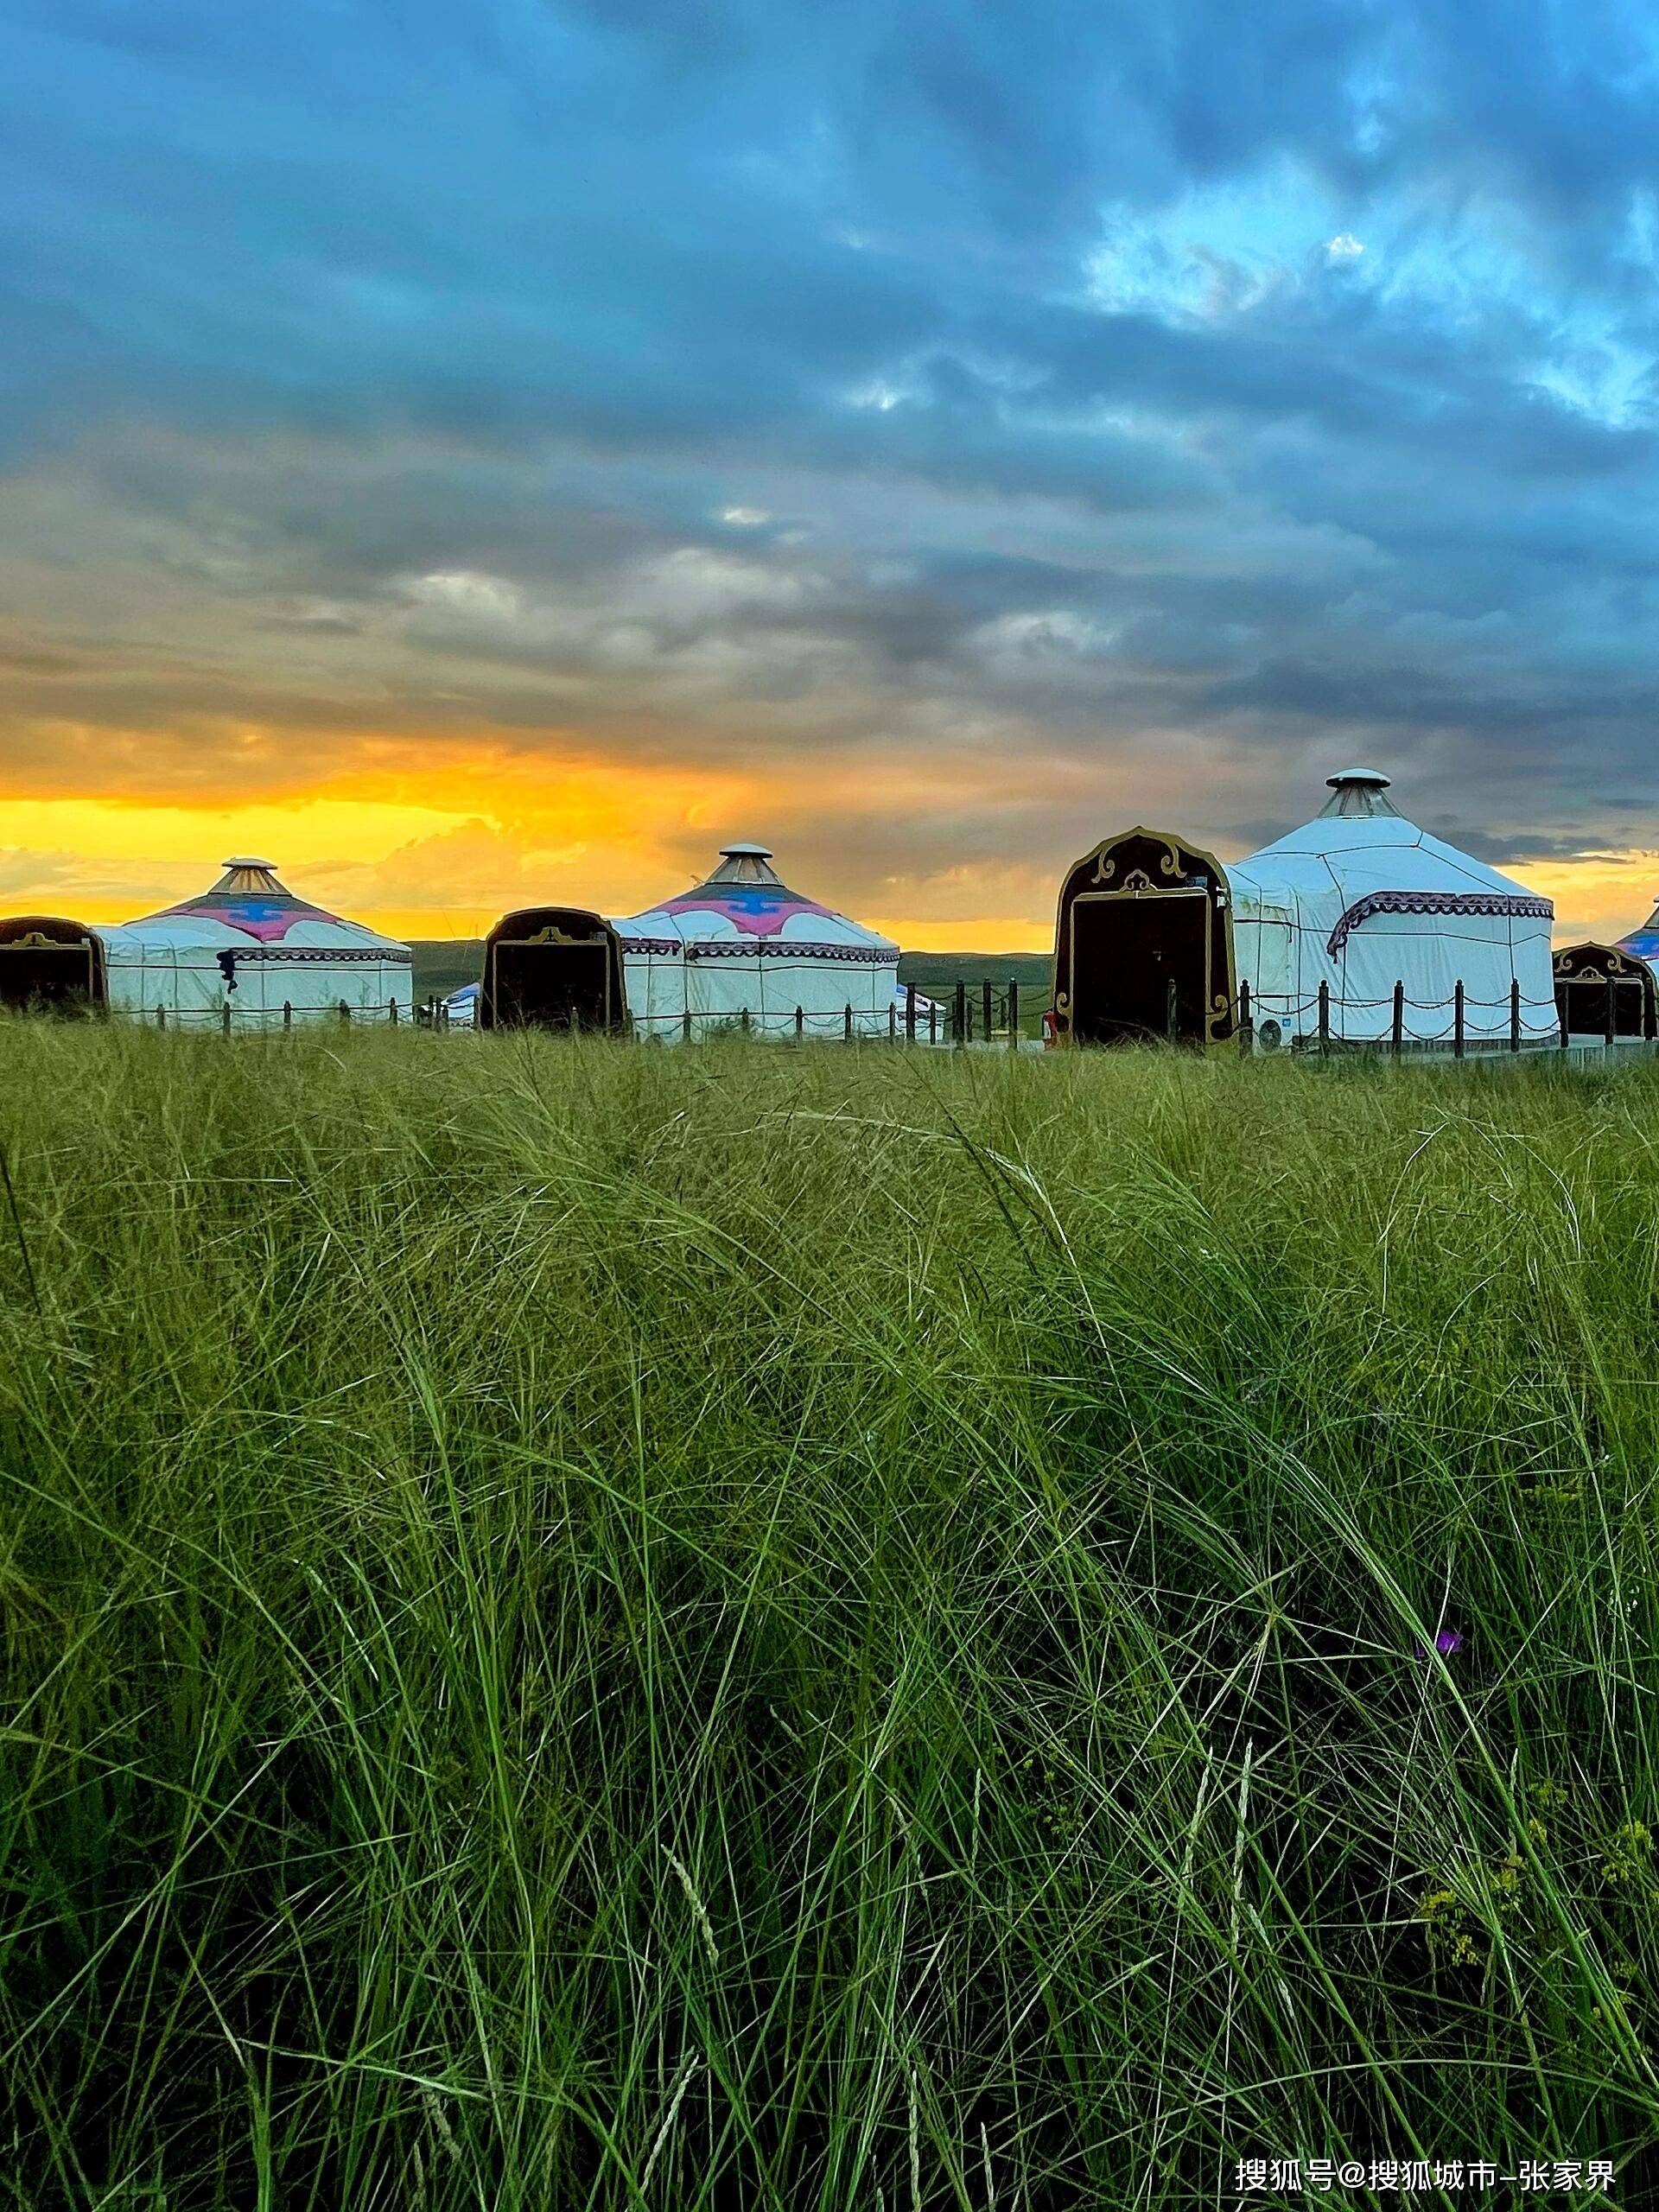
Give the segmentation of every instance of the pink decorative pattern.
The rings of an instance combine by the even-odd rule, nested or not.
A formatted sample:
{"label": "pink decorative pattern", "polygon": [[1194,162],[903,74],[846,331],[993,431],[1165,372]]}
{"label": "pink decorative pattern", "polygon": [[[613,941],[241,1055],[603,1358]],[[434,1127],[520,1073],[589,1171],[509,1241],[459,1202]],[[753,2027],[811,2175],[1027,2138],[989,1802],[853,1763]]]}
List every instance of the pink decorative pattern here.
{"label": "pink decorative pattern", "polygon": [[724,888],[718,892],[696,891],[664,902],[658,911],[672,913],[714,912],[721,915],[747,936],[763,938],[779,935],[788,920],[798,916],[817,916],[834,918],[830,910],[786,890],[757,887]]}
{"label": "pink decorative pattern", "polygon": [[330,921],[334,918],[291,897],[251,896],[215,901],[201,899],[185,901],[161,911],[164,915],[193,916],[213,920],[265,943],[280,941],[296,924],[307,919]]}

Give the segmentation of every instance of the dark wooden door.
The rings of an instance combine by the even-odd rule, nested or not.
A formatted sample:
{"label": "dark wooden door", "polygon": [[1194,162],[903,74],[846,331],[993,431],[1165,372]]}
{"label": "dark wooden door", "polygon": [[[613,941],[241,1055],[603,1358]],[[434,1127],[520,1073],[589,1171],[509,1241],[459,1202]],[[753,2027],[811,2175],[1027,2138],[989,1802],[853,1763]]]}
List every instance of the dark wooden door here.
{"label": "dark wooden door", "polygon": [[579,944],[503,941],[493,946],[494,1017],[498,1026],[531,1026],[560,1029],[598,1030],[608,1027],[615,1013],[610,1003],[608,943],[602,939]]}
{"label": "dark wooden door", "polygon": [[1100,1044],[1164,1039],[1169,1033],[1170,985],[1174,984],[1174,1035],[1179,1042],[1204,1042],[1209,1003],[1210,900],[1203,889],[1166,893],[1083,895],[1075,899],[1071,915],[1073,1034],[1078,1042]]}

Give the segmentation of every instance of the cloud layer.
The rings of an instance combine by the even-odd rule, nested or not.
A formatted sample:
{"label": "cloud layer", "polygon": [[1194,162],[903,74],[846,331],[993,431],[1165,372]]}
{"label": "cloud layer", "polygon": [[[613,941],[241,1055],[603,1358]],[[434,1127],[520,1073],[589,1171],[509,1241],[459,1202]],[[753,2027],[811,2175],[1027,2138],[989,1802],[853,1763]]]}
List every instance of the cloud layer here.
{"label": "cloud layer", "polygon": [[[1655,41],[1649,11],[1623,6],[1291,4],[793,4],[793,0],[302,0],[272,11],[190,0],[13,0],[0,40],[0,779],[13,801],[202,818],[289,806],[299,856],[345,864],[306,840],[307,805],[358,796],[427,809],[429,828],[360,854],[346,887],[366,911],[470,912],[520,893],[538,868],[611,906],[696,868],[723,835],[766,835],[804,885],[913,932],[1043,920],[1062,863],[1127,815],[1162,815],[1235,852],[1312,811],[1332,766],[1380,759],[1419,819],[1570,883],[1575,858],[1657,846]],[[61,901],[61,818],[39,879]]]}

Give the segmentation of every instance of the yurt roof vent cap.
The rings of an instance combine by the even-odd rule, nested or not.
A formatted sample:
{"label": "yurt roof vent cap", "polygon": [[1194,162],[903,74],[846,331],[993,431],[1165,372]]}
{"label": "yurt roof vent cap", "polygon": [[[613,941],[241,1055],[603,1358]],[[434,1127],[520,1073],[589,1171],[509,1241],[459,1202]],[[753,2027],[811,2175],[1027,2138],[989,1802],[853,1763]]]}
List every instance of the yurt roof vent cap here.
{"label": "yurt roof vent cap", "polygon": [[1340,770],[1325,779],[1333,794],[1322,809],[1322,815],[1347,817],[1393,816],[1399,811],[1385,796],[1392,779],[1381,771],[1368,766],[1351,766]]}
{"label": "yurt roof vent cap", "polygon": [[779,880],[771,865],[772,849],[755,842],[735,842],[721,849],[721,862],[706,880],[711,884],[779,885]]}
{"label": "yurt roof vent cap", "polygon": [[257,893],[281,896],[286,895],[275,874],[276,862],[263,858],[245,855],[230,857],[221,863],[225,873],[207,895],[223,893],[245,894]]}

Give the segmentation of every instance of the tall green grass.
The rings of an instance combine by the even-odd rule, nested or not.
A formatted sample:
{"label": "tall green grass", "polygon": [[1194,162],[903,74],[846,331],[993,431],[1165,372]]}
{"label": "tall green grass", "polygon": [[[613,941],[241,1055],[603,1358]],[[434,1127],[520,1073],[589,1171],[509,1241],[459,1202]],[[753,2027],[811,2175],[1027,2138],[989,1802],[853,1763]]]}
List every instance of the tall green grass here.
{"label": "tall green grass", "polygon": [[0,2202],[154,2212],[212,2208],[996,2208],[1230,2204],[1237,2158],[1615,2158],[1620,2206],[1655,2202],[1649,2149],[1659,2133],[1659,1927],[1655,1882],[1659,1414],[1659,1071],[1328,1069],[1144,1054],[1013,1057],[391,1035],[234,1040],[15,1022],[0,1029]]}

